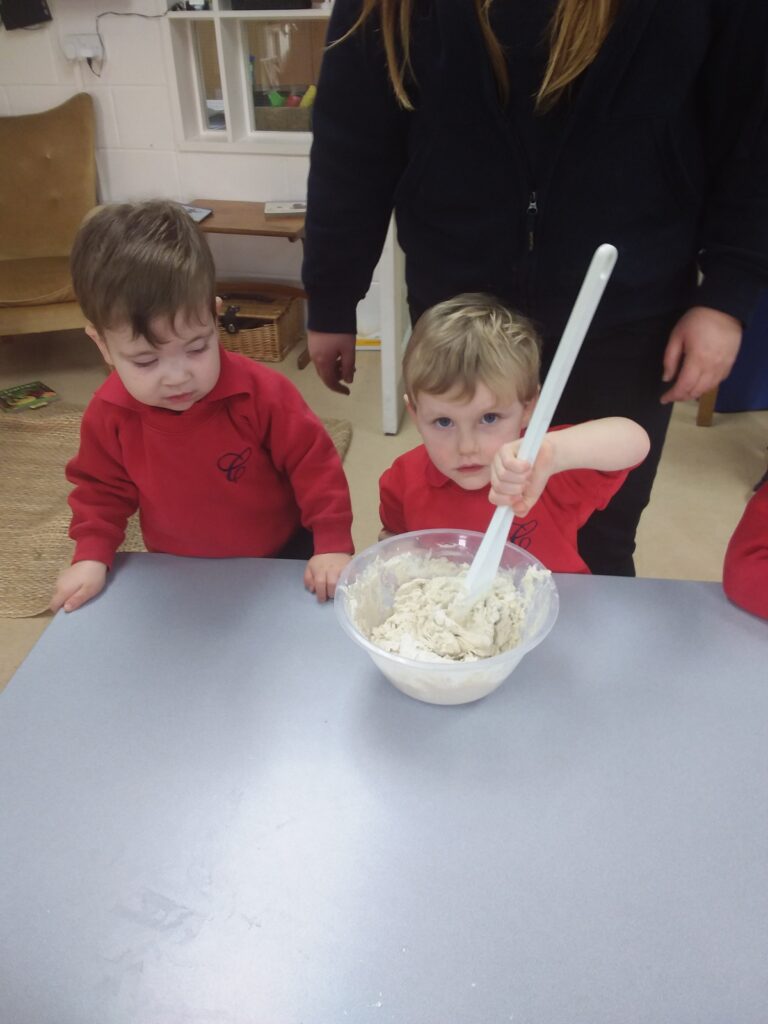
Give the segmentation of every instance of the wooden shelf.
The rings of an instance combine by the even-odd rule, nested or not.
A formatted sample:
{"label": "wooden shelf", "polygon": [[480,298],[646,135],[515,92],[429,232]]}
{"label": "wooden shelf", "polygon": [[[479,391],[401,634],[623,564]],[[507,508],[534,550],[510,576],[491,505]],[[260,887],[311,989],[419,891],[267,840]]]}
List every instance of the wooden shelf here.
{"label": "wooden shelf", "polygon": [[210,208],[214,212],[199,224],[203,232],[240,235],[254,235],[285,238],[292,242],[302,239],[304,235],[304,216],[294,216],[282,218],[264,217],[264,203],[254,202],[219,200],[201,198],[192,200],[190,205]]}

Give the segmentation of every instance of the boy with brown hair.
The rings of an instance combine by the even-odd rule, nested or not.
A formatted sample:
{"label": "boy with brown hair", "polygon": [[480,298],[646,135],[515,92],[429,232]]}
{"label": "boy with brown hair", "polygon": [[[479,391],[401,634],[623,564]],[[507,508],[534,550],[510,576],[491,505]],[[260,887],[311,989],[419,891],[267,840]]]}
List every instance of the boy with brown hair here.
{"label": "boy with brown hair", "polygon": [[430,308],[416,323],[403,363],[407,407],[425,443],[397,459],[380,479],[382,535],[434,528],[450,528],[485,531],[497,503],[510,505],[516,514],[509,540],[528,550],[552,571],[589,573],[577,547],[577,531],[596,509],[604,508],[626,479],[628,469],[645,459],[649,438],[641,426],[626,418],[612,417],[549,431],[533,466],[517,458],[521,436],[530,419],[539,391],[539,341],[532,323],[488,295],[468,292]]}
{"label": "boy with brown hair", "polygon": [[82,224],[70,256],[74,289],[87,320],[86,330],[113,371],[91,400],[82,420],[80,449],[65,470],[74,487],[69,499],[73,514],[70,535],[76,544],[72,565],[60,575],[50,607],[72,611],[101,591],[131,514],[139,508],[142,533],[148,550],[187,556],[308,558],[303,582],[321,601],[333,595],[338,575],[352,553],[350,493],[337,451],[318,418],[312,413],[293,384],[279,374],[219,346],[214,263],[203,235],[179,204],[157,201],[100,207]]}

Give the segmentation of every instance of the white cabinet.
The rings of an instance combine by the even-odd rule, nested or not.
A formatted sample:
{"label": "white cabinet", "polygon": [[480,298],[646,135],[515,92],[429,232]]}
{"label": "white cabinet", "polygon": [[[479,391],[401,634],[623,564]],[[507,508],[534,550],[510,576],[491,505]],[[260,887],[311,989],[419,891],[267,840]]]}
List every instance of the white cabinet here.
{"label": "white cabinet", "polygon": [[232,10],[232,0],[209,0],[210,9],[175,11],[169,3],[168,23],[170,56],[177,93],[178,136],[181,148],[219,151],[299,154],[308,153],[310,147],[312,106],[326,35],[330,4],[301,9]]}

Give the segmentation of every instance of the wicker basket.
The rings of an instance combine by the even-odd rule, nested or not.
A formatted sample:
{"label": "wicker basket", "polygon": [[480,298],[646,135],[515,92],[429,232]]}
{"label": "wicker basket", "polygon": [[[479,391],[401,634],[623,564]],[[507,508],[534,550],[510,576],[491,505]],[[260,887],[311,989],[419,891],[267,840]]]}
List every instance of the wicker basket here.
{"label": "wicker basket", "polygon": [[239,306],[238,317],[255,317],[268,322],[251,328],[241,328],[235,333],[229,333],[220,323],[219,334],[223,347],[256,360],[271,362],[281,361],[290,350],[305,336],[304,300],[294,294],[272,294],[269,285],[250,285],[242,290],[220,288],[218,294],[223,298],[223,312],[230,306]]}

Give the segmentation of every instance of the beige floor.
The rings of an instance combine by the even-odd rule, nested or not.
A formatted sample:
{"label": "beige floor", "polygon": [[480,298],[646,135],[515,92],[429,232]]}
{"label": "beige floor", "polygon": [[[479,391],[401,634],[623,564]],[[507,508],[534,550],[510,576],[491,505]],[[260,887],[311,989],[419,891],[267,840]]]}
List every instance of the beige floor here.
{"label": "beige floor", "polygon": [[[677,406],[651,504],[644,516],[638,538],[637,570],[641,576],[719,580],[725,546],[756,480],[765,471],[768,440],[768,411],[717,415],[712,428],[695,427],[695,404]],[[318,415],[349,418],[353,425],[353,439],[345,464],[351,487],[355,517],[354,535],[358,550],[376,541],[378,526],[377,478],[396,456],[416,444],[418,437],[408,421],[395,438],[379,433],[379,357],[373,352],[360,353],[356,381],[349,399],[331,393],[320,384],[311,367],[299,372],[294,353],[274,368],[293,379]],[[80,331],[43,335],[0,342],[0,387],[40,379],[55,388],[66,401],[84,403],[104,378],[97,350]],[[9,679],[50,620],[47,615],[32,619],[0,619],[0,688]],[[2,424],[0,420],[0,466],[2,457]]]}

